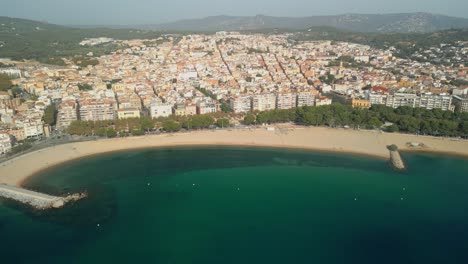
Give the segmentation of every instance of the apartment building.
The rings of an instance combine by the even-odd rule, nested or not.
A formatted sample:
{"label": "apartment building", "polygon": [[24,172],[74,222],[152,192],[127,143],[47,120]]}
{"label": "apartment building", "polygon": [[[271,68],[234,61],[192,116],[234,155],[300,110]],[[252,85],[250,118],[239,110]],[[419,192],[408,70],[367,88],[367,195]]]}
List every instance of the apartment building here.
{"label": "apartment building", "polygon": [[201,102],[197,103],[197,114],[205,114],[214,113],[218,111],[218,104],[211,102]]}
{"label": "apartment building", "polygon": [[244,96],[240,97],[232,98],[229,100],[230,108],[236,113],[243,113],[250,112],[252,108],[252,100],[251,96]]}
{"label": "apartment building", "polygon": [[118,119],[138,118],[140,118],[140,110],[136,108],[127,108],[125,109],[120,109],[117,111],[117,115]]}
{"label": "apartment building", "polygon": [[299,92],[297,95],[297,107],[310,106],[314,106],[315,104],[315,97],[313,93],[311,92],[307,92],[307,91],[305,92]]}
{"label": "apartment building", "polygon": [[448,95],[430,94],[421,94],[419,103],[419,107],[421,107],[429,110],[434,109],[440,109],[445,111],[452,110],[451,106],[452,104],[452,96]]}
{"label": "apartment building", "polygon": [[395,93],[395,94],[387,96],[385,104],[386,106],[394,108],[397,108],[402,106],[417,107],[419,106],[419,99],[420,99],[416,94],[404,93]]}
{"label": "apartment building", "polygon": [[456,95],[454,96],[453,97],[453,103],[455,107],[455,111],[460,112],[468,112],[468,95],[463,95],[465,96],[460,95]]}
{"label": "apartment building", "polygon": [[0,155],[6,154],[7,152],[11,150],[12,146],[11,142],[11,138],[9,134],[4,133],[0,133]]}
{"label": "apartment building", "polygon": [[109,100],[86,100],[80,101],[79,110],[79,116],[80,120],[87,121],[92,121],[113,120],[116,118],[116,113],[114,103],[116,102]]}
{"label": "apartment building", "polygon": [[58,108],[57,121],[57,128],[64,129],[62,128],[67,128],[70,124],[72,122],[77,120],[78,119],[77,108],[77,104],[75,100],[65,100],[60,103]]}
{"label": "apartment building", "polygon": [[164,103],[159,99],[156,99],[152,101],[152,102],[149,109],[151,118],[166,117],[170,116],[172,113],[172,104]]}
{"label": "apartment building", "polygon": [[273,94],[259,94],[261,95],[256,95],[252,96],[252,110],[254,111],[258,110],[259,111],[263,111],[272,110],[276,108],[276,96]]}
{"label": "apartment building", "polygon": [[277,96],[276,101],[276,105],[277,109],[289,109],[293,108],[297,106],[297,95],[294,93],[279,93]]}

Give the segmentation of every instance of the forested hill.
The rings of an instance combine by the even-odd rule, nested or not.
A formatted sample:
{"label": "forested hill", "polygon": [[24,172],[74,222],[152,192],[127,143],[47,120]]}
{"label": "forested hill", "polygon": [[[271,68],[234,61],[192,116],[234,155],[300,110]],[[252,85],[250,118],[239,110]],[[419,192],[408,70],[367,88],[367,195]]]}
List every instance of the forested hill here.
{"label": "forested hill", "polygon": [[0,17],[0,58],[25,59],[30,59],[45,60],[49,58],[64,57],[76,55],[83,55],[90,51],[98,54],[107,52],[113,47],[105,46],[94,48],[85,47],[78,45],[84,38],[102,37],[107,37],[119,39],[129,39],[156,38],[160,36],[159,32],[145,30],[125,29],[93,28],[82,29],[62,26],[35,21],[23,19],[4,17]]}

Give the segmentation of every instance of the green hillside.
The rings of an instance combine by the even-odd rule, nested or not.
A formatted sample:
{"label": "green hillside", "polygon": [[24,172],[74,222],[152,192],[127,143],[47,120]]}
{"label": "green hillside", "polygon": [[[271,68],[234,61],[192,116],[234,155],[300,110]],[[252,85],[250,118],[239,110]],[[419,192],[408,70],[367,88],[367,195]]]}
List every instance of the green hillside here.
{"label": "green hillside", "polygon": [[45,62],[52,59],[77,55],[84,55],[91,51],[96,55],[107,53],[115,49],[116,45],[104,45],[92,47],[85,47],[78,45],[84,38],[102,37],[107,37],[119,39],[157,38],[161,34],[153,31],[126,29],[119,29],[97,28],[85,29],[65,27],[46,23],[22,19],[4,17],[0,17],[0,58],[23,59],[34,59]]}

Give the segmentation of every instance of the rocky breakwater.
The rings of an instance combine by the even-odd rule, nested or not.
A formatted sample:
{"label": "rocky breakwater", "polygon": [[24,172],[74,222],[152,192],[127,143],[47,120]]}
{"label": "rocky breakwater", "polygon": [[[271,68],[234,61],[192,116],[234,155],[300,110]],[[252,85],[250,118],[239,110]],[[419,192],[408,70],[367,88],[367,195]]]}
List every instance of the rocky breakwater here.
{"label": "rocky breakwater", "polygon": [[404,162],[398,150],[398,147],[395,145],[389,145],[391,146],[387,146],[387,147],[390,152],[390,161],[393,167],[398,170],[402,170],[406,169],[406,167]]}
{"label": "rocky breakwater", "polygon": [[60,208],[64,206],[68,203],[80,200],[88,196],[84,193],[78,193],[74,194],[64,197],[57,196],[53,196],[16,187],[4,184],[0,184],[0,197],[13,200],[22,203],[27,204],[37,209],[41,210],[55,208]]}

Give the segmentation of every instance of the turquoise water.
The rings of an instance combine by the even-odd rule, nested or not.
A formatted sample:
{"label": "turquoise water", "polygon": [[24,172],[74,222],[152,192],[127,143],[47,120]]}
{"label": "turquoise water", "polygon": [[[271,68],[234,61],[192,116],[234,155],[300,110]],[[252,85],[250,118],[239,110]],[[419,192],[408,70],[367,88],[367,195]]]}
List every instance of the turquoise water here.
{"label": "turquoise water", "polygon": [[0,201],[0,252],[3,263],[282,263],[468,263],[468,164],[466,159],[422,154],[403,154],[410,168],[405,172],[394,172],[385,161],[361,156],[293,150],[220,147],[198,147],[194,148],[171,148],[122,152],[86,158],[58,166],[42,173],[27,183],[30,188],[56,194],[87,190],[91,197],[62,210],[46,212],[37,212],[8,201]]}

